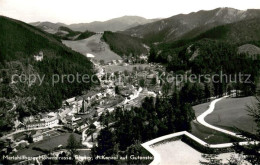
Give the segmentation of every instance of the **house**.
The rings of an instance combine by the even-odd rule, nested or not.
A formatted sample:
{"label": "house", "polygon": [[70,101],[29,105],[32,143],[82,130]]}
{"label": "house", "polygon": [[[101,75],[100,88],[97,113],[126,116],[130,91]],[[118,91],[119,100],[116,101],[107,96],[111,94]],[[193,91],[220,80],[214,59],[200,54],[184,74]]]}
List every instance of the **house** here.
{"label": "house", "polygon": [[23,122],[23,123],[32,122],[36,119],[32,116],[28,116],[30,117],[24,117]]}
{"label": "house", "polygon": [[64,127],[69,129],[73,130],[77,128],[78,124],[73,122],[74,123],[68,123],[64,124]]}
{"label": "house", "polygon": [[100,122],[96,121],[92,124],[94,124],[96,128],[100,128],[101,127]]}
{"label": "house", "polygon": [[148,76],[147,74],[147,79],[151,79],[156,78],[156,75],[154,74],[149,74]]}
{"label": "house", "polygon": [[88,127],[88,124],[84,124],[80,126],[76,129],[79,131],[83,131],[82,130]]}
{"label": "house", "polygon": [[66,123],[71,123],[81,120],[81,117],[75,118],[75,116],[73,115],[69,116],[68,116],[64,119],[66,119]]}
{"label": "house", "polygon": [[148,56],[146,56],[142,54],[140,57],[141,60],[148,61]]}
{"label": "house", "polygon": [[38,54],[34,55],[35,62],[36,61],[42,61],[43,59],[43,52],[41,50]]}
{"label": "house", "polygon": [[103,94],[100,93],[96,94],[96,99],[102,99],[102,95]]}
{"label": "house", "polygon": [[23,123],[16,119],[14,122],[14,128],[17,130],[23,130],[25,127]]}
{"label": "house", "polygon": [[49,127],[57,125],[59,122],[59,115],[56,113],[50,113],[46,115],[48,116],[42,119],[31,122],[26,123],[26,128],[28,129],[32,129],[44,127]]}
{"label": "house", "polygon": [[24,130],[25,126],[23,123],[19,123],[19,124],[16,128],[15,126],[16,130]]}
{"label": "house", "polygon": [[50,118],[46,118],[45,121],[45,127],[50,127],[58,124],[59,122],[58,116],[57,115],[55,116]]}
{"label": "house", "polygon": [[72,116],[68,116],[64,119],[66,119],[66,121],[64,125],[64,127],[72,130],[76,129],[78,126],[79,125],[75,122],[81,120],[81,117],[75,118],[75,116],[71,115]]}
{"label": "house", "polygon": [[33,142],[37,142],[43,140],[43,137],[42,132],[43,131],[39,130],[33,135],[32,136]]}
{"label": "house", "polygon": [[72,97],[74,98],[67,99],[64,103],[68,105],[72,105],[76,100],[76,97]]}
{"label": "house", "polygon": [[71,111],[71,109],[69,108],[65,108],[64,110],[60,109],[59,111],[59,115],[61,119],[65,118]]}
{"label": "house", "polygon": [[45,122],[43,121],[36,121],[32,122],[28,122],[26,125],[26,128],[29,129],[33,129],[43,127],[45,127]]}
{"label": "house", "polygon": [[115,95],[115,90],[113,89],[106,89],[106,93],[105,91],[106,95],[106,97],[114,97]]}
{"label": "house", "polygon": [[113,107],[105,109],[109,112],[109,113],[114,111],[116,109]]}
{"label": "house", "polygon": [[117,61],[116,60],[112,60],[113,64],[117,64]]}
{"label": "house", "polygon": [[96,57],[92,54],[88,53],[86,54],[87,58],[92,58]]}
{"label": "house", "polygon": [[120,64],[123,63],[123,60],[117,60],[119,64],[120,62]]}

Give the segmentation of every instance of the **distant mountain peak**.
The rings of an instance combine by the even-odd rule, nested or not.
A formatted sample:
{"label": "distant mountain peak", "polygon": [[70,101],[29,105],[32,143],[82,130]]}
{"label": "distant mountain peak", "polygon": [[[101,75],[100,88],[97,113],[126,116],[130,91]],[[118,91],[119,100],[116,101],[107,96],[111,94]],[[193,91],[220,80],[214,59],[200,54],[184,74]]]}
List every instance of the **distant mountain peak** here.
{"label": "distant mountain peak", "polygon": [[260,17],[260,10],[252,9],[254,10],[239,10],[232,8],[226,7],[221,8],[217,8],[212,10],[201,10],[197,12],[193,12],[188,14],[180,14],[148,24],[142,25],[128,29],[122,33],[141,38],[143,38],[148,42],[153,42],[153,43],[165,41],[173,41],[181,39],[185,36],[186,38],[193,37],[212,28],[217,26],[236,22],[244,20],[252,19],[253,18]]}
{"label": "distant mountain peak", "polygon": [[61,26],[64,26],[69,28],[75,31],[79,31],[83,32],[87,30],[95,32],[112,31],[122,31],[132,27],[149,23],[159,20],[160,19],[147,19],[143,17],[137,16],[126,15],[120,17],[111,19],[106,21],[96,21],[88,23],[78,23],[67,25],[66,25],[62,23],[40,22],[35,22],[30,24],[36,26],[37,26],[40,28],[49,28],[49,31],[52,32],[54,28],[54,30],[59,30],[57,29]]}

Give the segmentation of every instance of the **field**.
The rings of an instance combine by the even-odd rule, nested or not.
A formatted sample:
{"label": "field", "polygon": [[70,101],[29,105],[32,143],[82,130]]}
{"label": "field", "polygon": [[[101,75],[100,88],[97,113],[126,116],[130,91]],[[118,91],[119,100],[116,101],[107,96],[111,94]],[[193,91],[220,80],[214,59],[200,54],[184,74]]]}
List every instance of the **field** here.
{"label": "field", "polygon": [[[67,145],[67,141],[70,135],[70,133],[64,133],[66,134],[61,134],[61,135],[46,139],[42,141],[38,142],[32,145],[35,147],[38,147],[42,149],[51,150],[59,146],[60,145],[65,146]],[[81,136],[77,134],[74,134],[75,138],[76,136],[77,141],[80,141]]]}
{"label": "field", "polygon": [[[183,142],[179,140],[175,140],[177,141],[173,141],[166,143],[154,146],[154,150],[156,151],[160,154],[161,158],[161,165],[167,165],[171,164],[178,165],[197,165],[201,164],[198,162],[203,161],[205,161],[201,153],[191,147]],[[224,154],[219,154],[218,159],[222,159],[223,161],[223,163],[227,163],[227,161],[233,153],[222,153]]]}
{"label": "field", "polygon": [[[235,139],[231,136],[229,136],[223,133],[213,130],[202,125],[195,120],[191,123],[192,128],[191,133],[202,140],[210,144],[216,144],[233,142],[237,139]],[[197,117],[207,110],[210,103],[211,102],[207,102],[207,103],[200,104],[195,106],[193,106],[193,108],[195,112],[195,116]]]}
{"label": "field", "polygon": [[15,154],[18,156],[23,156],[24,155],[29,157],[33,157],[45,154],[43,152],[34,150],[30,148],[26,149],[28,148],[20,150]]}
{"label": "field", "polygon": [[[60,134],[58,136],[58,133],[54,131],[50,131],[49,134],[45,133],[44,139],[45,140],[34,143],[27,148],[23,149],[18,151],[16,155],[22,156],[20,155],[32,156],[36,156],[44,154],[43,152],[34,150],[33,147],[42,148],[40,149],[47,150],[52,150],[56,148],[60,145],[61,145],[66,148],[68,137],[69,139],[70,133],[66,133]],[[80,142],[81,135],[75,134],[74,135],[78,142]],[[83,150],[82,152],[84,152]]]}
{"label": "field", "polygon": [[239,140],[231,136],[225,134],[218,131],[216,131],[206,127],[195,121],[194,121],[191,123],[192,129],[191,133],[195,136],[206,142],[210,144],[217,144],[233,142],[237,141]]}
{"label": "field", "polygon": [[231,131],[236,131],[235,127],[236,127],[245,131],[248,131],[252,133],[256,133],[255,132],[256,125],[252,117],[248,115],[250,113],[248,113],[246,105],[252,106],[256,100],[254,97],[244,97],[242,98],[230,98],[224,99],[215,104],[217,105],[216,106],[212,114],[208,115],[205,119],[205,121],[213,125],[224,128]]}
{"label": "field", "polygon": [[195,116],[197,117],[207,110],[209,106],[210,102],[206,102],[208,103],[205,103],[193,106],[193,108],[195,112]]}
{"label": "field", "polygon": [[42,133],[43,134],[43,138],[46,139],[52,138],[60,135],[61,134],[56,131],[52,130],[51,131],[47,131]]}
{"label": "field", "polygon": [[82,54],[86,56],[87,53],[89,53],[95,56],[94,59],[99,60],[97,61],[104,60],[105,63],[114,60],[120,60],[121,58],[121,57],[112,51],[110,49],[108,45],[100,40],[102,35],[101,34],[97,34],[83,40],[73,41],[64,40],[62,41],[65,45]]}

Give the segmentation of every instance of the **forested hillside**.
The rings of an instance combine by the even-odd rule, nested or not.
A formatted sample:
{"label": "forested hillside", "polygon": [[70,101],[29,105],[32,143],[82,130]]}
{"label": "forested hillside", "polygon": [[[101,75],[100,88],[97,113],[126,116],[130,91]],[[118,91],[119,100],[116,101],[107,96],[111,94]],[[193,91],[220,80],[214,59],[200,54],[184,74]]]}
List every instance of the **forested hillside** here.
{"label": "forested hillside", "polygon": [[80,40],[85,39],[95,34],[96,33],[87,30],[84,32],[74,31],[68,28],[69,27],[62,26],[60,28],[59,26],[58,32],[53,35],[57,36],[59,39],[66,40]]}
{"label": "forested hillside", "polygon": [[[130,156],[131,155],[143,156],[143,151],[141,147],[140,149],[140,144],[147,141],[157,137],[171,133],[185,130],[190,132],[191,128],[190,122],[195,118],[194,111],[189,103],[182,101],[179,97],[181,96],[177,93],[173,93],[170,97],[166,98],[146,98],[140,108],[134,107],[129,111],[121,108],[116,109],[116,111],[111,113],[107,112],[102,114],[100,118],[101,125],[104,127],[98,136],[98,145],[92,149],[93,158],[92,163],[99,164],[121,164],[125,161],[111,160],[95,160],[95,156],[98,155],[114,156],[118,154],[126,155]],[[128,156],[127,161],[130,164],[146,164],[151,162],[151,160],[131,160]]]}
{"label": "forested hillside", "polygon": [[110,49],[116,53],[121,56],[127,56],[132,55],[134,56],[148,53],[141,40],[141,39],[133,37],[123,34],[119,33],[115,33],[106,31],[103,36],[104,41],[110,46]]}
{"label": "forested hillside", "polygon": [[[0,89],[0,98],[11,99],[17,104],[17,111],[19,118],[32,114],[36,114],[40,111],[46,111],[60,108],[63,99],[81,94],[82,91],[87,90],[91,87],[92,83],[80,83],[75,81],[70,83],[66,80],[62,83],[61,81],[53,86],[52,79],[54,74],[61,76],[61,75],[74,74],[87,74],[91,76],[93,73],[92,64],[88,59],[80,54],[73,51],[65,46],[51,35],[44,32],[32,26],[16,20],[1,16],[0,19],[0,78],[2,79]],[[42,85],[38,79],[35,83],[29,84],[28,78],[22,82],[15,80],[18,82],[12,82],[12,74],[22,75],[26,78],[30,75],[34,75],[42,77],[45,76]],[[9,116],[16,114],[9,113],[4,115],[6,120],[0,122],[0,129],[4,131],[12,126],[14,118]],[[35,60],[34,55],[38,55],[42,50],[43,56],[43,60],[39,61]]]}
{"label": "forested hillside", "polygon": [[[178,40],[196,37],[198,35],[207,31],[208,30],[217,26],[224,25],[231,23],[235,23],[241,21],[245,21],[250,20],[255,18],[259,20],[260,14],[260,10],[256,9],[251,9],[243,11],[231,8],[217,8],[213,10],[204,11],[206,10],[201,10],[197,12],[193,12],[188,14],[180,14],[164,19],[148,24],[142,25],[128,29],[123,33],[142,38],[146,43],[169,42],[176,41]],[[248,26],[245,23],[244,26]]]}

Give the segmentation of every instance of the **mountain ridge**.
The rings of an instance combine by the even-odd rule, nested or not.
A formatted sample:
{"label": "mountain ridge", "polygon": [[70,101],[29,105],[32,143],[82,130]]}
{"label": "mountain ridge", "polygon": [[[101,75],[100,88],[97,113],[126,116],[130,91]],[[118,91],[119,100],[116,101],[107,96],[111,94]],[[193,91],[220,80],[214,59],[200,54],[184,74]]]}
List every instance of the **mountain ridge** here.
{"label": "mountain ridge", "polygon": [[96,32],[111,31],[115,32],[116,31],[122,31],[138,25],[140,25],[153,22],[153,21],[157,21],[159,19],[147,19],[143,17],[137,16],[123,16],[121,17],[115,18],[105,21],[95,21],[88,23],[80,23],[68,24],[47,22],[33,22],[29,24],[36,26],[40,28],[48,27],[53,30],[59,30],[57,29],[61,26],[64,26],[69,28],[75,31],[85,32],[86,30]]}
{"label": "mountain ridge", "polygon": [[[195,29],[193,36],[195,36],[212,28],[217,26],[236,22],[253,18],[260,17],[260,9],[249,9],[244,11],[231,8],[215,8],[217,9],[210,10],[204,11],[206,10],[201,10],[197,12],[192,12],[188,14],[180,14],[148,24],[142,25],[125,30],[123,33],[133,36],[141,38],[149,42],[175,41],[183,38],[182,37],[189,32]],[[186,38],[190,38],[187,35]]]}

